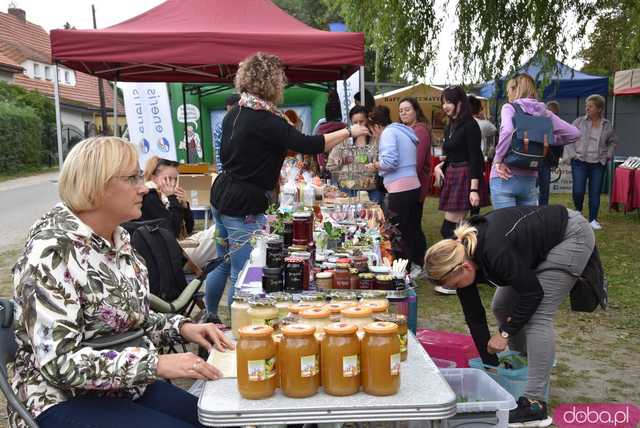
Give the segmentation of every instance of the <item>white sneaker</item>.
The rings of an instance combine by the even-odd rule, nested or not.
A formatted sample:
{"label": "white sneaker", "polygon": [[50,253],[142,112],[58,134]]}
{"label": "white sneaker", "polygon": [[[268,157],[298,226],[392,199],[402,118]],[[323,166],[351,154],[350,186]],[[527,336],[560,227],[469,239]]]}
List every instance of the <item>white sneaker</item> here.
{"label": "white sneaker", "polygon": [[435,286],[434,289],[436,292],[441,294],[448,295],[453,295],[457,294],[456,290],[454,289],[450,289],[440,286]]}
{"label": "white sneaker", "polygon": [[590,224],[592,228],[592,229],[596,230],[600,230],[602,229],[602,225],[596,220],[595,219],[591,221]]}

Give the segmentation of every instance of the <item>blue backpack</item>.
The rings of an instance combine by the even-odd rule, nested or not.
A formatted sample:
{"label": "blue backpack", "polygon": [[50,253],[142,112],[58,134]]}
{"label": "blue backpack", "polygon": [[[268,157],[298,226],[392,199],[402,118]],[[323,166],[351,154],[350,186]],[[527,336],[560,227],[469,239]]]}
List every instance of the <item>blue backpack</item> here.
{"label": "blue backpack", "polygon": [[516,110],[513,119],[514,129],[511,140],[511,145],[503,161],[507,166],[533,170],[537,170],[540,164],[549,152],[550,146],[554,144],[553,124],[550,118],[545,116],[534,116],[525,112],[519,104],[515,103],[509,103]]}

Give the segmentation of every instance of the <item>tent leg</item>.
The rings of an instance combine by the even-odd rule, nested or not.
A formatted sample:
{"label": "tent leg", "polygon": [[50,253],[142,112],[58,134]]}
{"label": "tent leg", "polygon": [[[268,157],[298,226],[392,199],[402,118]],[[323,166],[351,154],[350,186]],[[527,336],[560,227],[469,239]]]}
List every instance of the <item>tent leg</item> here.
{"label": "tent leg", "polygon": [[59,85],[58,64],[56,61],[54,64],[54,99],[56,119],[56,129],[57,141],[58,153],[59,171],[62,172],[63,162],[62,132],[61,115],[60,101],[59,90]]}
{"label": "tent leg", "polygon": [[116,138],[117,137],[119,136],[118,127],[118,122],[117,101],[117,77],[113,82],[113,134]]}
{"label": "tent leg", "polygon": [[[615,146],[612,157],[610,161],[609,170],[609,178],[608,195],[609,207],[611,207],[612,196],[612,192],[615,170]],[[612,127],[615,133],[616,106],[616,97],[614,94],[613,98],[612,109]]]}
{"label": "tent leg", "polygon": [[360,105],[365,106],[365,76],[365,67],[360,65],[359,70],[360,91]]}
{"label": "tent leg", "polygon": [[186,158],[186,164],[190,163],[188,140],[187,116],[186,99],[186,92],[185,85],[186,84],[182,83],[182,96],[183,104],[184,136],[185,140]]}

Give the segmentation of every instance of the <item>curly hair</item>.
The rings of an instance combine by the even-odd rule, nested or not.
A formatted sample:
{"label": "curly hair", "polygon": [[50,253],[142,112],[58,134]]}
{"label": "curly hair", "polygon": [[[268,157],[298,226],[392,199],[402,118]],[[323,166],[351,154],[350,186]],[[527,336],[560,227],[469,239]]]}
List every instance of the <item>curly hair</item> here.
{"label": "curly hair", "polygon": [[261,52],[255,54],[244,59],[239,65],[234,82],[237,93],[247,92],[265,100],[276,104],[282,101],[284,89],[287,83],[282,62],[277,56]]}

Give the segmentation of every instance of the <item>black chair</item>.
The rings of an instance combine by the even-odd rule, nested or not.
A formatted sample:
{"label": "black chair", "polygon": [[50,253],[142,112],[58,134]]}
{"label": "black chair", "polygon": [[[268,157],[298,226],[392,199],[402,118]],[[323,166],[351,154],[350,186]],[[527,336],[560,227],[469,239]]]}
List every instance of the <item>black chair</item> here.
{"label": "black chair", "polygon": [[15,360],[15,355],[17,348],[15,340],[15,332],[13,324],[14,304],[12,300],[0,298],[0,388],[6,399],[9,407],[13,409],[25,422],[31,428],[37,428],[38,426],[32,416],[18,399],[9,383],[7,369],[7,365]]}

